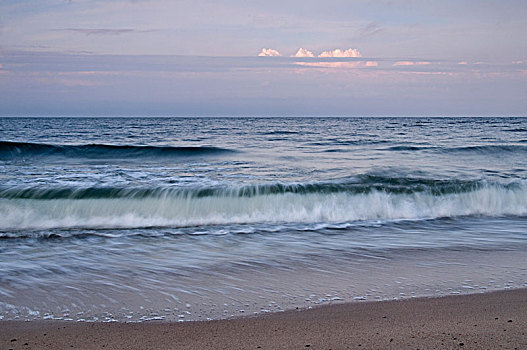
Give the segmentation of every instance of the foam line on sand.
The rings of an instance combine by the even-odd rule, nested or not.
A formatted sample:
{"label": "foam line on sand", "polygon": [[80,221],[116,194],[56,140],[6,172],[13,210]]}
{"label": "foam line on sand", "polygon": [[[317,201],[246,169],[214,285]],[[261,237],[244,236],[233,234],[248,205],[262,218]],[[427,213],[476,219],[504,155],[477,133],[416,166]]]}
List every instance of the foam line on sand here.
{"label": "foam line on sand", "polygon": [[294,310],[262,316],[215,321],[172,323],[167,322],[131,323],[80,323],[53,321],[0,321],[0,348],[7,349],[216,349],[368,349],[527,349],[527,288],[489,293],[381,302],[359,302],[324,306],[308,310]]}

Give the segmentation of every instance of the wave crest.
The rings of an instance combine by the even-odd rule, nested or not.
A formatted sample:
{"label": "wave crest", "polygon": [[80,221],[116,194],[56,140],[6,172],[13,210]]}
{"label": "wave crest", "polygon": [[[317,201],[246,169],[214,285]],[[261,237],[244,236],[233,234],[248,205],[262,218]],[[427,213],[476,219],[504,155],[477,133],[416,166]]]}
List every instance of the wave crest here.
{"label": "wave crest", "polygon": [[58,145],[35,143],[0,141],[0,158],[6,159],[7,158],[45,156],[59,156],[77,158],[126,158],[149,157],[163,157],[186,156],[207,155],[225,152],[232,152],[232,150],[209,146],[144,146],[122,145],[91,144],[77,145]]}
{"label": "wave crest", "polygon": [[[506,185],[494,183],[475,182],[435,185],[417,181],[412,188],[411,179],[398,179],[403,190],[387,190],[386,181],[384,190],[371,179],[369,185],[362,184],[362,190],[349,190],[350,184],[337,184],[329,185],[319,184],[259,186],[234,188],[183,189],[124,189],[114,193],[108,192],[101,196],[91,195],[87,192],[67,192],[49,197],[45,192],[31,196],[7,196],[4,190],[0,199],[0,231],[30,229],[83,227],[89,228],[180,227],[223,224],[346,222],[376,220],[425,219],[474,215],[494,216],[515,215],[527,215],[527,185],[524,181]],[[397,187],[397,181],[392,179],[393,186]]]}

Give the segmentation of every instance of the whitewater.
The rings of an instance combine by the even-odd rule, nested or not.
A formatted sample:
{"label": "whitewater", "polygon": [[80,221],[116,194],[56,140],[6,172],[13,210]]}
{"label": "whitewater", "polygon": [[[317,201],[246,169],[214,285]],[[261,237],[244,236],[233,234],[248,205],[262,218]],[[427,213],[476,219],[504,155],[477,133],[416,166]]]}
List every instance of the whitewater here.
{"label": "whitewater", "polygon": [[384,221],[410,219],[429,219],[476,215],[482,216],[527,215],[527,182],[506,185],[472,184],[473,189],[443,194],[435,194],[429,189],[412,193],[409,188],[403,193],[391,193],[389,188],[382,190],[355,187],[353,191],[347,192],[344,185],[342,191],[326,193],[324,185],[318,185],[319,191],[314,190],[303,192],[304,186],[294,186],[277,193],[258,188],[177,190],[165,189],[103,189],[59,189],[54,191],[45,189],[0,190],[0,214],[3,218],[0,230],[4,231],[64,228],[129,228],[152,227],[196,227],[208,225],[276,223],[331,223],[376,220]]}

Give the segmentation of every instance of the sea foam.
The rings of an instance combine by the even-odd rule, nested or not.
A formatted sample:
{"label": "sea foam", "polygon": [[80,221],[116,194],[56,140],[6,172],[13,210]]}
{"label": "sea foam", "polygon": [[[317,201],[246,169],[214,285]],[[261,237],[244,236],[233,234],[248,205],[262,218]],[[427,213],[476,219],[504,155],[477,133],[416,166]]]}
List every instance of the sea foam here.
{"label": "sea foam", "polygon": [[436,189],[391,191],[374,188],[362,191],[256,191],[226,189],[186,191],[160,190],[138,196],[137,192],[131,191],[114,196],[78,197],[75,192],[55,198],[44,196],[36,190],[34,199],[29,196],[4,196],[0,200],[0,231],[14,230],[81,227],[88,228],[182,227],[208,225],[278,223],[350,222],[370,220],[430,219],[434,218],[476,215],[488,216],[527,215],[527,185],[522,182],[511,185],[494,184],[480,184],[471,188],[461,186],[459,192],[450,190],[443,193]]}

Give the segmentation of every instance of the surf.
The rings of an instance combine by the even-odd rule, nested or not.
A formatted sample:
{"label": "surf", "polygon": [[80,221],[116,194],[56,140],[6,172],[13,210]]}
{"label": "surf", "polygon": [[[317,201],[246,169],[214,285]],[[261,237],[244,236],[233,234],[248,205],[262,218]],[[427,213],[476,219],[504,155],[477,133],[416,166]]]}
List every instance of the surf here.
{"label": "surf", "polygon": [[523,181],[506,184],[483,182],[461,182],[457,183],[404,179],[384,179],[384,184],[380,184],[380,180],[373,177],[366,183],[338,183],[282,184],[188,188],[109,188],[57,189],[33,188],[0,190],[0,231],[35,229],[72,228],[188,227],[210,225],[277,223],[356,222],[372,220],[384,221],[409,219],[416,220],[465,216],[527,216],[527,184]]}

